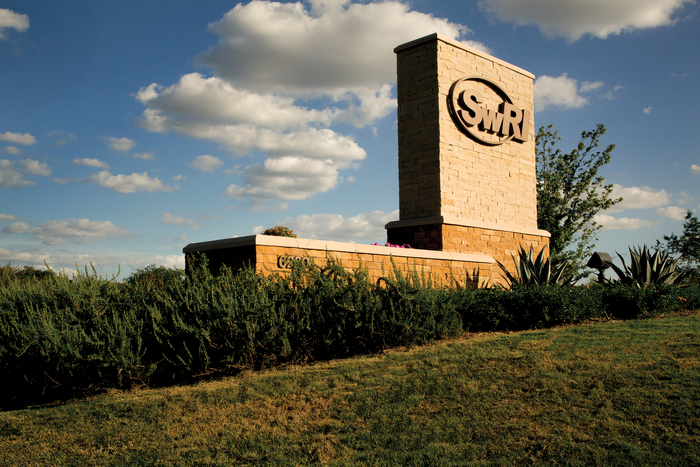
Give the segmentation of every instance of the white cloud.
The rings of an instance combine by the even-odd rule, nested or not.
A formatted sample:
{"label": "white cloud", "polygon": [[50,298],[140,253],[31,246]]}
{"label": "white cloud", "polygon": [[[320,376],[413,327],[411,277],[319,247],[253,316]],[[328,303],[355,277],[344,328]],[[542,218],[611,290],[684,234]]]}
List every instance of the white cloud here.
{"label": "white cloud", "polygon": [[182,217],[183,216],[174,215],[170,213],[162,213],[162,223],[165,224],[176,225],[190,227],[196,229],[200,227],[195,220]]}
{"label": "white cloud", "polygon": [[47,132],[47,136],[55,138],[56,140],[53,145],[55,147],[60,147],[64,146],[68,142],[75,142],[78,138],[72,133],[67,133],[61,130],[55,130],[48,133]]}
{"label": "white cloud", "polygon": [[616,85],[612,90],[610,90],[606,93],[600,96],[600,98],[610,100],[612,100],[616,97],[615,93],[620,90],[624,89],[624,86],[620,85]]}
{"label": "white cloud", "polygon": [[178,189],[179,186],[172,187],[164,184],[156,177],[152,178],[147,175],[147,171],[141,174],[137,173],[133,173],[130,175],[112,175],[108,170],[103,170],[81,181],[98,185],[99,186],[108,188],[121,193],[131,193],[141,191],[155,192],[162,191],[172,191]]}
{"label": "white cloud", "polygon": [[117,226],[108,221],[91,221],[87,219],[65,219],[67,220],[45,222],[38,227],[33,228],[28,224],[24,222],[15,222],[3,229],[3,233],[14,234],[21,234],[32,233],[34,238],[48,245],[56,245],[66,243],[65,237],[76,243],[89,243],[107,238],[115,238],[132,236],[133,233]]}
{"label": "white cloud", "polygon": [[385,224],[399,219],[399,210],[387,213],[380,211],[374,211],[366,213],[361,213],[356,216],[346,219],[340,214],[324,214],[302,215],[286,219],[281,223],[294,230],[299,237],[306,238],[339,241],[377,241],[386,237]]}
{"label": "white cloud", "polygon": [[36,185],[36,183],[28,180],[23,179],[24,174],[41,175],[45,176],[50,174],[52,169],[47,163],[43,163],[30,159],[26,159],[18,161],[0,160],[0,187],[15,188],[28,185]]}
{"label": "white cloud", "polygon": [[511,22],[517,25],[533,25],[539,28],[542,33],[550,37],[563,37],[573,42],[585,34],[604,39],[609,36],[640,29],[651,28],[676,23],[673,15],[687,3],[693,3],[693,0],[545,0],[524,1],[518,0],[479,0],[479,8],[505,22]]}
{"label": "white cloud", "polygon": [[220,37],[220,43],[199,56],[197,62],[213,68],[216,75],[235,86],[263,93],[286,93],[298,95],[339,95],[357,88],[395,82],[395,57],[392,51],[397,45],[436,32],[457,40],[470,32],[465,26],[414,11],[406,4],[392,1],[362,4],[342,0],[312,1],[310,11],[301,3],[282,3],[263,1],[252,1],[247,4],[239,4],[225,15],[220,21],[210,24],[209,29]]}
{"label": "white cloud", "polygon": [[23,32],[29,28],[29,15],[17,13],[8,9],[0,9],[0,39],[5,39],[5,35],[3,33],[3,29],[14,29],[19,32]]}
{"label": "white cloud", "polygon": [[623,201],[615,205],[606,211],[611,212],[620,212],[629,209],[637,209],[652,208],[666,205],[671,202],[671,196],[663,189],[655,190],[649,187],[624,187],[618,184],[613,184],[613,191],[610,197],[615,198],[623,197]]}
{"label": "white cloud", "polygon": [[[219,43],[198,57],[197,63],[211,68],[214,75],[208,78],[197,72],[182,76],[176,84],[165,86],[154,83],[140,89],[135,98],[146,107],[139,123],[149,131],[168,132],[217,142],[233,155],[260,154],[265,161],[244,169],[245,186],[232,185],[227,191],[228,196],[249,199],[254,209],[278,209],[287,203],[262,206],[261,201],[305,199],[333,188],[339,179],[339,171],[366,157],[365,151],[350,137],[329,128],[337,124],[348,124],[361,128],[387,116],[396,108],[394,85],[396,78],[394,48],[399,44],[436,32],[458,40],[471,33],[465,26],[413,11],[405,3],[387,2],[361,4],[343,0],[313,1],[308,4],[255,1],[239,4],[208,28],[219,37]],[[312,165],[311,174],[296,170],[282,174],[278,166],[301,165],[308,162]],[[485,49],[482,44],[470,42],[470,46]],[[274,186],[279,180],[284,188]]]}
{"label": "white cloud", "polygon": [[597,81],[595,82],[583,82],[580,87],[579,92],[583,93],[592,91],[593,90],[598,89],[604,86],[604,83],[601,81]]}
{"label": "white cloud", "polygon": [[577,80],[567,77],[566,73],[558,77],[552,77],[544,75],[539,77],[535,80],[533,88],[534,98],[534,106],[536,112],[542,111],[549,107],[580,108],[589,103],[588,99],[579,95],[579,90]]}
{"label": "white cloud", "polygon": [[683,220],[686,215],[687,209],[675,206],[668,206],[670,207],[660,208],[656,210],[656,214],[660,216],[667,217],[671,218],[675,220]]}
{"label": "white cloud", "polygon": [[6,152],[11,154],[16,155],[20,153],[20,150],[17,148],[13,146],[6,146],[4,149]]}
{"label": "white cloud", "polygon": [[151,257],[139,258],[133,258],[124,260],[122,263],[130,267],[141,269],[150,265],[163,266],[171,269],[175,268],[184,270],[185,266],[185,256],[184,255],[159,255]]}
{"label": "white cloud", "polygon": [[14,215],[0,214],[0,221],[16,220],[19,219],[15,216]]}
{"label": "white cloud", "polygon": [[71,178],[69,177],[66,177],[62,178],[53,178],[52,181],[59,184],[65,184],[71,182]]}
{"label": "white cloud", "polygon": [[153,151],[151,151],[147,153],[133,153],[133,157],[144,160],[155,161],[157,160],[155,156],[154,155]]}
{"label": "white cloud", "polygon": [[34,136],[28,133],[24,134],[7,132],[0,135],[0,141],[6,141],[12,143],[24,145],[33,145],[37,142]]}
{"label": "white cloud", "polygon": [[700,165],[693,164],[692,166],[691,164],[691,173],[696,174],[700,174]]}
{"label": "white cloud", "polygon": [[225,163],[217,157],[209,155],[203,155],[195,158],[191,164],[191,167],[201,171],[210,172],[215,170],[219,167]]}
{"label": "white cloud", "polygon": [[109,165],[106,163],[97,159],[91,158],[82,158],[78,159],[73,159],[73,165],[80,165],[99,168],[105,169],[109,169]]}
{"label": "white cloud", "polygon": [[653,108],[654,107],[648,106],[650,107],[647,107],[643,109],[643,113],[648,114],[650,114]]}
{"label": "white cloud", "polygon": [[35,160],[29,159],[18,161],[18,164],[25,173],[30,173],[30,174],[47,176],[51,174],[52,168],[46,163],[41,163]]}
{"label": "white cloud", "polygon": [[20,234],[32,232],[32,228],[27,223],[23,222],[14,222],[9,226],[4,228],[3,231],[4,233],[15,234]]}
{"label": "white cloud", "polygon": [[338,181],[338,171],[332,163],[328,162],[295,157],[283,157],[278,159],[266,159],[263,164],[258,164],[245,168],[245,174],[244,178],[249,188],[243,188],[236,185],[230,185],[225,191],[229,197],[238,199],[249,198],[252,204],[260,204],[272,199],[291,200],[303,200],[311,197],[318,193],[322,193],[334,188]]}
{"label": "white cloud", "polygon": [[596,214],[593,219],[597,223],[603,226],[602,230],[634,230],[642,228],[648,228],[656,225],[651,221],[642,219],[625,217],[617,218],[604,214]]}
{"label": "white cloud", "polygon": [[110,136],[101,138],[106,141],[108,146],[110,150],[115,151],[127,151],[134,147],[137,143],[135,141],[125,137],[119,138]]}

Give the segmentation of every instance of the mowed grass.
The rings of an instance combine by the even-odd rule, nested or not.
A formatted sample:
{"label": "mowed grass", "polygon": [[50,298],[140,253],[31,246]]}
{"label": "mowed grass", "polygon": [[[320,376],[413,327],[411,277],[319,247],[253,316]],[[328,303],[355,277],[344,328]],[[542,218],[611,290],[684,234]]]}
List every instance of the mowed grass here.
{"label": "mowed grass", "polygon": [[0,412],[0,466],[53,465],[361,465],[700,465],[700,312],[688,315],[636,321],[597,323],[530,332],[473,335],[420,348],[391,350],[381,355],[247,374],[189,386],[112,393],[59,406]]}

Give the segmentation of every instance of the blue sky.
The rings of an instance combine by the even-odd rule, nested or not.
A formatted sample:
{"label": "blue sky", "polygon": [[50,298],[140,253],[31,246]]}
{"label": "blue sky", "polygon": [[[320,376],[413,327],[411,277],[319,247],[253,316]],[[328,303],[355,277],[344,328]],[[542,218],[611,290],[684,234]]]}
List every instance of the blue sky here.
{"label": "blue sky", "polygon": [[611,161],[601,173],[625,201],[598,218],[605,230],[598,236],[597,251],[625,252],[628,245],[653,244],[665,234],[681,232],[685,211],[700,209],[700,6],[693,0],[514,0],[379,2],[310,1],[301,3],[193,1],[7,1],[0,3],[0,262],[71,270],[92,263],[101,275],[111,275],[121,266],[121,278],[150,264],[184,267],[182,249],[187,243],[253,234],[280,223],[292,228],[302,237],[364,243],[385,242],[384,224],[398,218],[398,185],[394,46],[436,32],[483,50],[535,74],[535,125],[553,124],[560,131],[562,151],[574,148],[581,132],[601,123],[608,129],[600,144],[616,144]]}

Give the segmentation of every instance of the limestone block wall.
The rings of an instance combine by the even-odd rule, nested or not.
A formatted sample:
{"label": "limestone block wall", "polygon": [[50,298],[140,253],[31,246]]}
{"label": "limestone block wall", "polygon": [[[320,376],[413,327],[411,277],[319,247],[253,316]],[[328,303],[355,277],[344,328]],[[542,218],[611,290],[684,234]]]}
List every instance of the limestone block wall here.
{"label": "limestone block wall", "polygon": [[[467,221],[483,222],[509,228],[515,227],[536,228],[536,181],[534,112],[532,94],[534,76],[526,71],[440,35],[436,34],[399,46],[395,50],[397,57],[400,211],[400,220],[437,216],[449,216]],[[453,82],[469,76],[479,76],[497,83],[508,95],[517,107],[528,111],[527,135],[523,143],[512,141],[496,146],[487,146],[477,142],[459,130],[451,116],[448,107],[448,95]],[[484,84],[471,84],[483,90],[486,106],[497,110],[499,104]]]}
{"label": "limestone block wall", "polygon": [[423,274],[444,285],[450,285],[453,281],[461,287],[478,287],[491,282],[493,259],[485,255],[467,254],[460,252],[450,252],[403,249],[369,245],[267,236],[250,236],[190,244],[183,249],[188,258],[205,252],[212,273],[217,274],[222,264],[226,264],[234,270],[246,266],[239,258],[245,259],[259,272],[266,275],[279,273],[284,274],[289,273],[292,260],[313,261],[318,265],[325,265],[328,255],[340,260],[345,268],[351,269],[366,268],[372,281],[389,276],[395,265],[403,273],[416,272]]}
{"label": "limestone block wall", "polygon": [[[436,218],[426,218],[421,221],[407,222],[397,221],[387,225],[388,236],[387,241],[393,244],[409,244],[416,248],[462,253],[488,255],[503,264],[513,273],[515,268],[511,255],[517,259],[520,246],[528,249],[532,246],[536,254],[549,244],[550,235],[545,231],[534,229],[500,230],[493,226],[460,224],[453,219],[438,217]],[[491,274],[493,284],[502,283],[499,265],[494,264]]]}

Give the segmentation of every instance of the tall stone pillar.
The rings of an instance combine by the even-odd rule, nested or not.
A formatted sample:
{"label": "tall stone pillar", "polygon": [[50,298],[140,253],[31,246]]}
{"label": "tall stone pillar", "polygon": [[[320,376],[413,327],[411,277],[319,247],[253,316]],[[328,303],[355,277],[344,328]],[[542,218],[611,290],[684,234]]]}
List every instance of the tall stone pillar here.
{"label": "tall stone pillar", "polygon": [[488,255],[506,264],[512,264],[510,254],[516,254],[519,245],[534,246],[538,251],[549,242],[549,232],[537,229],[535,141],[532,74],[489,55],[437,34],[433,34],[399,46],[395,50],[397,60],[400,220],[386,224],[388,242],[396,244],[408,243],[416,248]]}

